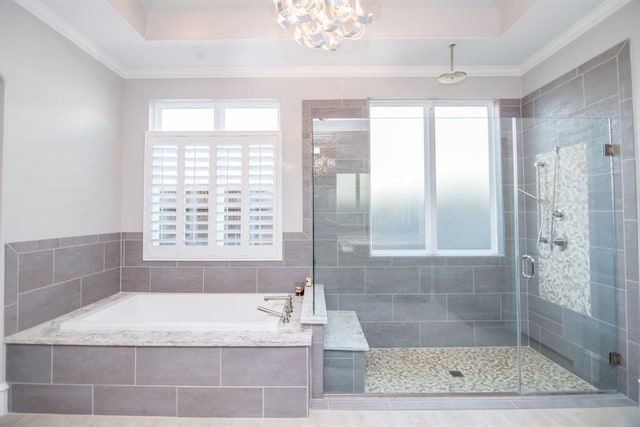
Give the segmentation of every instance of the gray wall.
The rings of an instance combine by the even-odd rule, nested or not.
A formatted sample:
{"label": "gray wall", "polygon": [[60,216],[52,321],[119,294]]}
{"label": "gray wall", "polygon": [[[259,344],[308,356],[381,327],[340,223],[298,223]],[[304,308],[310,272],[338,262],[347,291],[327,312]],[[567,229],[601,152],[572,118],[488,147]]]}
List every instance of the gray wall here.
{"label": "gray wall", "polygon": [[5,245],[5,336],[15,333],[62,315],[120,291],[129,292],[235,292],[263,293],[278,292],[294,292],[295,282],[300,282],[311,275],[311,240],[302,233],[284,233],[284,261],[266,262],[175,262],[159,261],[147,262],[142,260],[142,233],[113,233],[102,235],[94,235],[21,242],[15,242]]}
{"label": "gray wall", "polygon": [[4,240],[0,243],[107,233],[121,230],[120,180],[123,80],[96,60],[87,55],[71,42],[12,1],[0,1],[0,70],[5,90],[5,114],[3,152],[2,232]]}
{"label": "gray wall", "polygon": [[236,293],[241,292],[256,293],[284,292],[295,293],[295,282],[301,282],[311,274],[311,240],[302,233],[284,233],[283,249],[284,257],[283,261],[214,261],[210,262],[168,261],[142,261],[142,233],[123,233],[122,292],[173,292]]}
{"label": "gray wall", "polygon": [[[638,336],[638,304],[624,302],[638,301],[636,184],[632,111],[629,42],[622,42],[580,66],[568,72],[524,97],[522,101],[523,129],[521,150],[518,154],[523,172],[524,185],[528,191],[535,192],[535,177],[533,165],[537,153],[549,151],[552,147],[586,143],[588,157],[590,245],[592,316],[586,316],[552,303],[540,297],[537,280],[529,281],[528,324],[531,346],[600,388],[615,389],[617,376],[619,390],[637,401],[638,357],[631,348],[627,352],[627,340]],[[526,239],[523,245],[532,254],[536,254],[536,206],[527,200],[521,228]],[[613,141],[619,148],[613,159],[614,194],[612,195],[608,159],[602,158],[602,145],[609,141],[605,118],[613,118]],[[618,369],[608,366],[608,352],[618,351],[623,354],[623,366]],[[615,217],[615,236],[611,233]]]}
{"label": "gray wall", "polygon": [[4,331],[6,336],[31,327],[67,313],[120,291],[121,241],[121,233],[112,233],[71,238],[62,238],[13,243],[5,245]]}
{"label": "gray wall", "polygon": [[8,345],[7,350],[7,380],[11,385],[11,412],[48,413],[198,417],[304,418],[308,416],[309,384],[307,364],[309,350],[305,347],[270,348],[264,347],[116,347],[37,345]]}

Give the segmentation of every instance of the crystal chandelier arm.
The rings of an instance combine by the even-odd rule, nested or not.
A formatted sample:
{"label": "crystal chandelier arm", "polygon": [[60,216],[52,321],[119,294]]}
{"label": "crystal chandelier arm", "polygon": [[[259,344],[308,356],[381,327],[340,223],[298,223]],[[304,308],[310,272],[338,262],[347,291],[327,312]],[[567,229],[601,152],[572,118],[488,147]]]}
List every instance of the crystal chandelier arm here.
{"label": "crystal chandelier arm", "polygon": [[322,31],[328,32],[332,32],[339,28],[341,24],[341,20],[325,8],[317,10],[316,19]]}
{"label": "crystal chandelier arm", "polygon": [[274,0],[274,4],[275,4],[278,15],[277,16],[277,20],[278,24],[285,28],[287,28],[292,25],[296,23],[296,22],[291,16],[288,9],[284,7],[282,0]]}
{"label": "crystal chandelier arm", "polygon": [[365,13],[360,3],[360,0],[355,0],[355,5],[356,21],[362,24],[367,25],[371,23],[373,18],[373,13]]}
{"label": "crystal chandelier arm", "polygon": [[350,29],[345,28],[346,26],[345,24],[340,31],[343,37],[353,39],[359,39],[364,33],[366,29],[365,25],[358,22],[352,24]]}
{"label": "crystal chandelier arm", "polygon": [[316,0],[273,0],[278,14],[277,22],[282,26],[286,28],[294,24],[308,22],[315,20],[314,12],[317,7]]}
{"label": "crystal chandelier arm", "polygon": [[318,32],[308,32],[304,31],[302,26],[297,26],[294,32],[294,38],[298,44],[305,46],[314,48],[323,47],[328,41],[327,36],[322,33]]}

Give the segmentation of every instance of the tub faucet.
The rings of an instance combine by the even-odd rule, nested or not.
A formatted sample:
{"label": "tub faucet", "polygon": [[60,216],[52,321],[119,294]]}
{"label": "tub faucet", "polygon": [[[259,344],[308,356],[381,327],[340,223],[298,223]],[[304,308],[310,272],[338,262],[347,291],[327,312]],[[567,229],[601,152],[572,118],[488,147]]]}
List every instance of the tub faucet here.
{"label": "tub faucet", "polygon": [[277,295],[275,296],[264,296],[264,301],[277,300],[282,300],[286,301],[285,307],[286,311],[289,316],[293,311],[292,295],[283,295],[279,296]]}
{"label": "tub faucet", "polygon": [[282,322],[284,323],[288,323],[289,321],[290,313],[287,312],[286,307],[284,308],[282,312],[279,312],[266,307],[261,306],[257,306],[257,310],[279,317]]}

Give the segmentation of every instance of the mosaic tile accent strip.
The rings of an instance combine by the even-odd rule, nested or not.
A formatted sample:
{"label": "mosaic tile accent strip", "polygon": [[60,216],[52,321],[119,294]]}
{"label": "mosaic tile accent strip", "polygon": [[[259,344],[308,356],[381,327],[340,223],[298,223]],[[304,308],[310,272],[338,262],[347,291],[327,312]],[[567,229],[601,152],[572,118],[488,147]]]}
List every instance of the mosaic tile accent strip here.
{"label": "mosaic tile accent strip", "polygon": [[[557,153],[553,151],[537,154],[536,162],[544,162],[544,166],[539,167],[540,179],[539,197],[547,202],[546,206],[540,206],[538,211],[542,219],[542,231],[541,238],[546,239],[549,243],[538,243],[539,279],[539,291],[542,298],[580,313],[591,315],[591,310],[589,230],[587,161],[586,144],[578,144],[567,147],[560,147]],[[568,243],[564,251],[550,243],[553,238],[561,235],[566,237]],[[564,215],[562,219],[552,219],[553,209],[561,211]],[[555,192],[555,205],[553,202]]]}
{"label": "mosaic tile accent strip", "polygon": [[[474,393],[517,392],[517,347],[457,347],[455,348],[377,348],[365,353],[365,393]],[[529,347],[522,347],[522,392],[578,392],[597,391],[595,387],[553,362]],[[463,376],[453,376],[449,371],[459,371]]]}

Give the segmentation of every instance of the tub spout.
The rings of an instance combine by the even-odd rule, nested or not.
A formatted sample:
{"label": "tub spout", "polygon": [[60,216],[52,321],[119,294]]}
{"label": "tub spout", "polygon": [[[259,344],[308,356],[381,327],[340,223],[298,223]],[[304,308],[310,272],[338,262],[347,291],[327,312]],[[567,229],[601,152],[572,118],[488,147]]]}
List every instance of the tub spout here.
{"label": "tub spout", "polygon": [[279,317],[282,322],[284,323],[288,323],[289,321],[289,315],[290,314],[286,313],[286,309],[285,309],[281,312],[267,308],[268,307],[259,306],[258,305],[257,310]]}
{"label": "tub spout", "polygon": [[290,315],[293,311],[292,295],[284,295],[280,296],[276,295],[274,296],[264,296],[264,301],[278,300],[282,300],[286,301],[286,305],[285,305],[287,313],[288,314]]}

